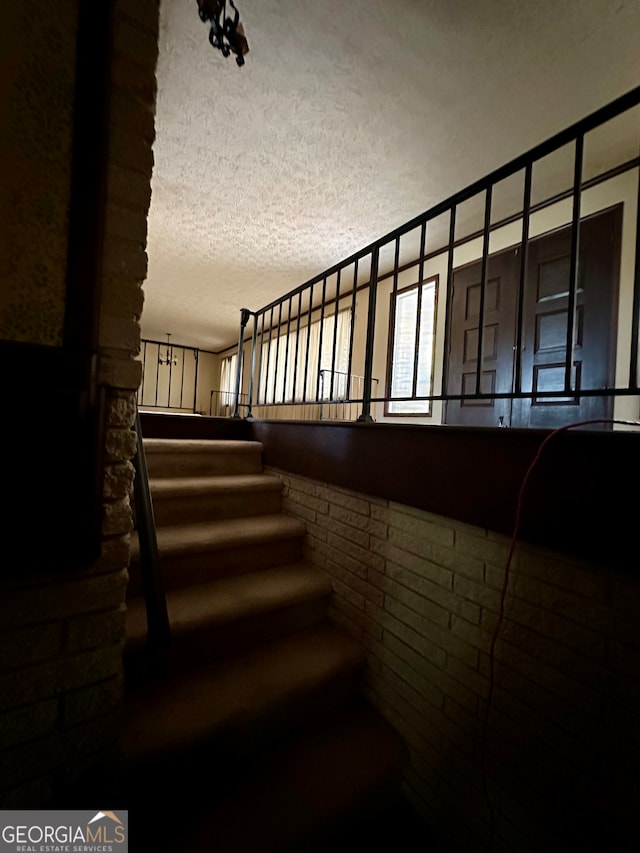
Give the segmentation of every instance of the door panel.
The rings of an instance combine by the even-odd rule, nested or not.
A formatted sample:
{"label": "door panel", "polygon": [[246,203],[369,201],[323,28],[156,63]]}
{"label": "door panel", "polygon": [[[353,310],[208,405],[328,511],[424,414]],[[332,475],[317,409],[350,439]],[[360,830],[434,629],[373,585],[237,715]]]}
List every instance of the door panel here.
{"label": "door panel", "polygon": [[[515,304],[511,283],[517,266],[515,250],[489,257],[484,309],[482,364],[479,389],[483,393],[509,393],[512,389],[512,376],[509,367],[513,360]],[[448,394],[476,393],[481,280],[481,263],[476,263],[454,272],[452,301],[453,319],[451,331]],[[499,426],[501,416],[506,424],[510,421],[510,404],[508,400],[465,400],[447,402],[445,423],[481,426]]]}

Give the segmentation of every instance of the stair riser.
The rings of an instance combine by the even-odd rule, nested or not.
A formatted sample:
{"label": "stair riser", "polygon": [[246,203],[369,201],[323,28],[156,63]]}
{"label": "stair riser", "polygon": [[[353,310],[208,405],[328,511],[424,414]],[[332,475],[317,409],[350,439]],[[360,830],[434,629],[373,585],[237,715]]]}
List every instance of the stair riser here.
{"label": "stair riser", "polygon": [[152,452],[145,454],[148,473],[150,479],[156,478],[198,476],[256,474],[262,473],[262,460],[259,452],[246,452],[235,454],[229,454],[198,452],[185,453],[177,452]]}
{"label": "stair riser", "polygon": [[270,514],[281,513],[281,492],[276,490],[252,491],[214,495],[210,494],[161,497],[153,495],[154,517],[158,526],[180,525],[225,519]]}
{"label": "stair riser", "polygon": [[[330,714],[357,697],[360,690],[360,671],[351,671],[329,677],[311,690],[290,697],[283,696],[281,702],[267,711],[263,710],[259,717],[253,717],[251,708],[237,719],[228,721],[223,730],[209,735],[206,741],[173,751],[163,750],[161,755],[156,756],[148,754],[143,758],[128,765],[128,780],[137,788],[136,776],[143,774],[147,785],[152,789],[158,785],[158,792],[166,792],[166,778],[190,778],[190,769],[197,764],[216,768],[216,777],[223,778],[223,766],[230,759],[236,767],[236,762],[252,755],[269,746],[279,739],[288,736],[308,725],[321,721],[325,715]],[[169,768],[174,768],[175,772],[169,772]]]}
{"label": "stair riser", "polygon": [[158,677],[163,677],[197,668],[229,654],[245,651],[297,631],[317,625],[326,619],[328,600],[327,596],[254,616],[228,625],[216,625],[204,627],[185,636],[174,635],[169,655],[154,669],[147,650],[144,646],[129,650],[125,663],[126,689],[134,689]]}
{"label": "stair riser", "polygon": [[[191,553],[165,553],[161,558],[160,564],[165,586],[167,590],[210,581],[220,578],[297,562],[303,558],[303,540],[299,537],[271,541],[242,544],[227,548],[204,550]],[[132,558],[128,596],[142,595],[142,585],[139,566]]]}

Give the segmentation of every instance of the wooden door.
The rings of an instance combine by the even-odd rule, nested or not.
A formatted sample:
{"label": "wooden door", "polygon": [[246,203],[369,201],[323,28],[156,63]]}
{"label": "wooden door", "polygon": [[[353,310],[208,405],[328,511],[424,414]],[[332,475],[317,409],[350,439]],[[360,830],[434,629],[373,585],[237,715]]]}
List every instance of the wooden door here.
{"label": "wooden door", "polygon": [[534,392],[533,398],[514,401],[512,426],[554,428],[573,422],[612,417],[612,398],[579,395],[580,389],[603,389],[613,384],[614,368],[615,323],[618,287],[616,260],[620,227],[620,208],[615,208],[581,221],[577,288],[575,304],[571,381],[575,394],[547,398],[535,396],[538,391],[564,390],[570,270],[571,229],[566,228],[530,242],[527,261],[527,286],[525,291],[522,366],[522,390]]}
{"label": "wooden door", "polygon": [[[513,376],[514,320],[516,313],[514,281],[517,277],[517,250],[513,250],[489,257],[484,309],[482,357],[480,384],[481,393],[511,393]],[[476,393],[481,281],[481,263],[477,262],[453,272],[452,319],[449,353],[448,394]],[[446,406],[445,422],[451,424],[498,427],[502,418],[505,425],[510,424],[511,404],[507,399],[449,401]]]}
{"label": "wooden door", "polygon": [[[611,417],[612,399],[580,395],[580,389],[603,389],[613,384],[621,208],[616,207],[581,221],[578,284],[576,297],[572,376],[576,393],[545,398],[535,395],[540,391],[564,391],[570,261],[571,229],[567,227],[531,240],[528,249],[523,315],[522,390],[533,394],[531,399],[447,402],[445,423],[479,426],[499,426],[501,416],[505,426],[551,428],[578,421]],[[485,309],[481,389],[495,393],[509,393],[513,390],[519,269],[519,248],[489,257]],[[481,262],[454,271],[451,299],[451,321],[448,393],[457,394],[475,390],[477,357],[478,310],[481,272]]]}

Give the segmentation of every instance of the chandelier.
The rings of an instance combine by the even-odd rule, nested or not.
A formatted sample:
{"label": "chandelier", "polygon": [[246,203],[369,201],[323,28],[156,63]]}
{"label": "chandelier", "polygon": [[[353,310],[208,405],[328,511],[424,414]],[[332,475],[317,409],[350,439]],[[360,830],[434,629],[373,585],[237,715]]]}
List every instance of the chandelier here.
{"label": "chandelier", "polygon": [[173,354],[173,350],[170,341],[171,333],[167,333],[167,346],[166,353],[164,356],[159,347],[158,362],[161,365],[166,365],[177,366],[178,362],[177,358]]}
{"label": "chandelier", "polygon": [[228,0],[230,6],[234,13],[233,18],[227,15],[227,0],[201,0],[197,0],[200,19],[204,22],[210,22],[209,40],[212,46],[220,50],[226,58],[233,52],[236,56],[236,62],[238,66],[244,65],[244,57],[249,49],[243,26],[239,19],[239,13],[233,1]]}

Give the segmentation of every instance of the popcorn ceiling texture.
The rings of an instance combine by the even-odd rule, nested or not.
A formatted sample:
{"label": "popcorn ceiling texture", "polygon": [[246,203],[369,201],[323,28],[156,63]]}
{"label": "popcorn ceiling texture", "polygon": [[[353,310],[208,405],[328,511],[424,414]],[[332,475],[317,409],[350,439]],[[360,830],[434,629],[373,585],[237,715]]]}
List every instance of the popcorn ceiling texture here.
{"label": "popcorn ceiling texture", "polygon": [[238,5],[251,50],[242,69],[208,45],[208,27],[200,21],[195,4],[162,1],[158,85],[157,132],[149,230],[149,269],[142,320],[143,337],[162,339],[170,331],[174,341],[216,350],[236,341],[240,307],[259,308],[544,139],[637,85],[637,34],[640,23],[640,2],[599,0],[563,3],[547,0],[531,5],[509,0],[473,0],[377,1],[245,0]]}

